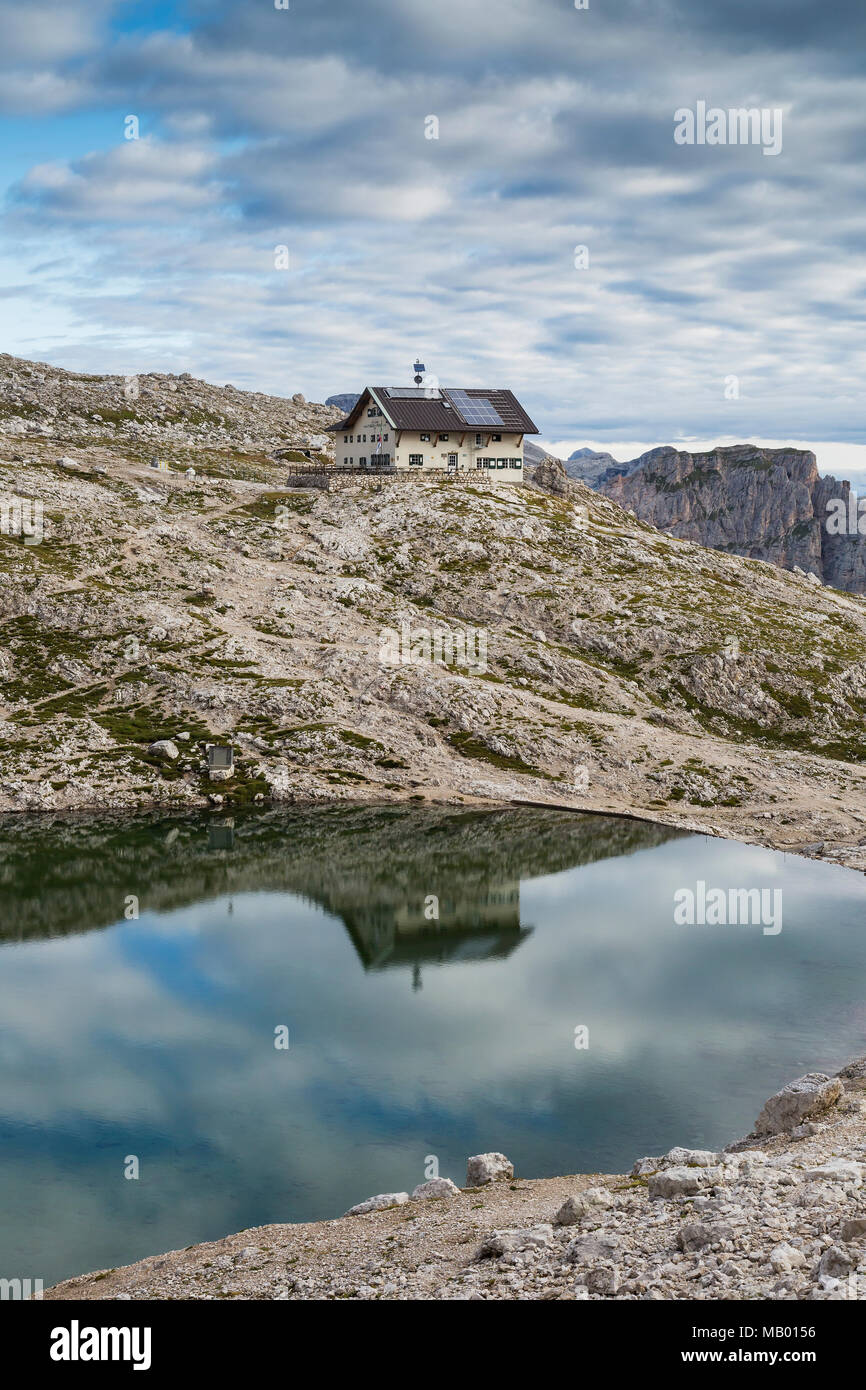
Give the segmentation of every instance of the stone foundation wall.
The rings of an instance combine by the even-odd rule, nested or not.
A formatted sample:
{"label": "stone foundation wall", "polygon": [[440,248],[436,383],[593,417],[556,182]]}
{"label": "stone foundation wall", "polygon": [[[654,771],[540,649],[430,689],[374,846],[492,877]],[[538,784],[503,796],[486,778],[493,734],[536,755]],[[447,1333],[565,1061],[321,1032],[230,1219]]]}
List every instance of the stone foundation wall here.
{"label": "stone foundation wall", "polygon": [[[351,490],[358,487],[377,490],[392,487],[411,487],[417,485],[419,478],[417,474],[403,470],[390,474],[377,474],[342,473],[338,470],[328,474],[329,491]],[[507,482],[485,472],[454,472],[444,469],[439,472],[427,471],[422,474],[425,482],[435,481],[456,489],[482,486],[494,491],[519,487],[524,481]],[[318,485],[307,482],[290,482],[288,486],[305,486]]]}

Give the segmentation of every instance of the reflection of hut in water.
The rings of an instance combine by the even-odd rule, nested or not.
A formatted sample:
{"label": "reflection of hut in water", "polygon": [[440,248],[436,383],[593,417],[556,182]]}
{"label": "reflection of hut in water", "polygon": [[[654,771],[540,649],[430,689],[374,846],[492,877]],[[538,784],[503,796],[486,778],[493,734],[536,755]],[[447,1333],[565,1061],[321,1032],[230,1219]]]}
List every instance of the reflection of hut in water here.
{"label": "reflection of hut in water", "polygon": [[229,821],[215,824],[211,823],[208,827],[208,850],[234,850],[234,821]]}
{"label": "reflection of hut in water", "polygon": [[[367,970],[414,966],[417,980],[421,964],[443,964],[486,960],[508,957],[531,932],[520,925],[520,885],[517,881],[485,885],[468,885],[448,890],[439,897],[419,896],[399,901],[380,899],[360,907],[331,904],[344,921],[359,957]],[[438,903],[438,917],[432,914]]]}

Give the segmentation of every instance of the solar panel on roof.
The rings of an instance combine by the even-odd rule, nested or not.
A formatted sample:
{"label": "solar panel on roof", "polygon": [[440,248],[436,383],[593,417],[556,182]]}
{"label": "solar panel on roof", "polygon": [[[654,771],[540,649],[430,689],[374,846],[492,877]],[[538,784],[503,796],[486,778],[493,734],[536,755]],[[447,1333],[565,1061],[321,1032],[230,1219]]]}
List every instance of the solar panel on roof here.
{"label": "solar panel on roof", "polygon": [[470,397],[465,390],[451,390],[449,394],[452,401],[468,424],[479,425],[492,425],[503,426],[504,423],[499,414],[486,397]]}
{"label": "solar panel on roof", "polygon": [[388,396],[394,399],[440,399],[440,394],[439,389],[424,387],[398,387],[394,388],[388,388]]}

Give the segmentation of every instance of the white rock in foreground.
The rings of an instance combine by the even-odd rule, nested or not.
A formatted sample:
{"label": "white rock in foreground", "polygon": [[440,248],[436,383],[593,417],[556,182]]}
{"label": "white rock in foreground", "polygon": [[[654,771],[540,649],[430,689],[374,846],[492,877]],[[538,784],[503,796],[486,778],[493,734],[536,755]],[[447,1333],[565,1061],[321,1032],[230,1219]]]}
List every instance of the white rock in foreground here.
{"label": "white rock in foreground", "polygon": [[830,1078],[824,1073],[808,1073],[792,1082],[766,1101],[756,1123],[755,1129],[758,1134],[778,1134],[792,1129],[806,1119],[827,1110],[837,1102],[842,1093],[842,1083],[836,1078]]}
{"label": "white rock in foreground", "polygon": [[409,1199],[409,1195],[406,1191],[397,1193],[387,1193],[374,1196],[349,1209],[344,1215],[348,1216],[356,1216],[405,1204]]}
{"label": "white rock in foreground", "polygon": [[505,1155],[497,1152],[492,1152],[471,1156],[467,1161],[467,1187],[473,1187],[482,1186],[494,1181],[514,1179],[514,1167]]}

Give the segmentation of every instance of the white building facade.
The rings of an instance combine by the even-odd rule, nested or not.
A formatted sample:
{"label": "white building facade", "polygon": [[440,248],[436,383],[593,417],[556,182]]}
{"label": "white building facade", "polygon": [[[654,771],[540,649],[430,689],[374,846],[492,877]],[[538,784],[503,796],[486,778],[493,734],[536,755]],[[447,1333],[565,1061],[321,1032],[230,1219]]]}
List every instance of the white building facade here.
{"label": "white building facade", "polygon": [[523,479],[523,444],[525,436],[539,431],[510,391],[498,389],[427,387],[367,387],[350,413],[329,431],[335,436],[335,459],[337,468],[368,469],[396,468],[401,471],[436,472],[468,472],[494,474],[501,480],[519,482]]}

